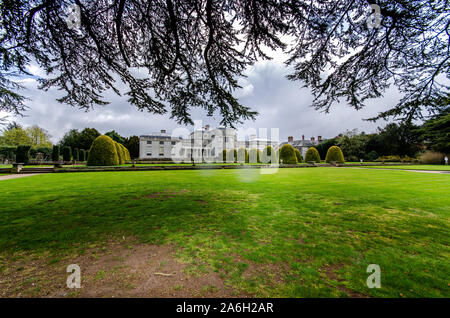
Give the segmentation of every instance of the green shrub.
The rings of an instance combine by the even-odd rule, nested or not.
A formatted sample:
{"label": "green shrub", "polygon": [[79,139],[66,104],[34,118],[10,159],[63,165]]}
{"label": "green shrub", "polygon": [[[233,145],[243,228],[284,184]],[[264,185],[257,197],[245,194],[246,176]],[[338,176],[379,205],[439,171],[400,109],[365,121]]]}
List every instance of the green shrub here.
{"label": "green shrub", "polygon": [[268,145],[270,146],[266,146],[262,152],[261,159],[262,163],[277,163],[278,161],[277,159],[278,157],[276,153],[273,149],[272,146]]}
{"label": "green shrub", "polygon": [[90,166],[112,166],[119,165],[119,159],[115,143],[110,137],[105,135],[101,135],[94,140],[89,151],[87,165]]}
{"label": "green shrub", "polygon": [[303,158],[300,152],[297,148],[294,148],[295,153],[298,163],[299,163],[303,162]]}
{"label": "green shrub", "polygon": [[248,162],[253,163],[259,163],[261,162],[260,157],[260,153],[257,149],[253,148],[251,149],[250,150],[248,156],[249,158]]}
{"label": "green shrub", "polygon": [[17,147],[15,146],[0,146],[0,155],[4,158],[2,159],[7,159],[10,161],[14,161],[14,159],[16,155]]}
{"label": "green shrub", "polygon": [[62,153],[63,157],[63,161],[67,162],[71,161],[72,157],[72,153],[71,148],[70,146],[65,146],[64,148],[63,146]]}
{"label": "green shrub", "polygon": [[426,151],[426,152],[420,155],[419,159],[421,163],[428,164],[443,164],[444,162],[444,154],[436,152],[428,151]]}
{"label": "green shrub", "polygon": [[222,154],[222,162],[225,163],[226,163],[227,159],[227,150],[225,149],[223,149]]}
{"label": "green shrub", "polygon": [[60,146],[54,145],[52,151],[52,161],[55,162],[59,162],[60,158]]}
{"label": "green shrub", "polygon": [[125,161],[124,152],[122,148],[121,148],[119,143],[114,141],[114,142],[118,156],[120,166],[121,165],[125,163]]}
{"label": "green shrub", "polygon": [[249,159],[249,157],[248,152],[246,148],[241,147],[237,152],[237,162],[242,163],[248,163]]}
{"label": "green shrub", "polygon": [[124,159],[125,163],[130,162],[131,160],[130,154],[127,148],[122,144],[120,144],[121,147],[123,151],[124,155]]}
{"label": "green shrub", "polygon": [[344,156],[340,147],[336,146],[332,146],[328,149],[325,160],[327,163],[332,162],[345,163]]}
{"label": "green shrub", "polygon": [[77,161],[81,160],[79,158],[79,152],[78,148],[74,148],[73,155],[73,160]]}
{"label": "green shrub", "polygon": [[367,158],[368,160],[373,161],[377,159],[378,157],[378,153],[376,151],[372,151],[368,153]]}
{"label": "green shrub", "polygon": [[319,153],[315,147],[311,147],[306,151],[305,156],[305,162],[315,162],[320,163],[321,160],[320,157]]}
{"label": "green shrub", "polygon": [[237,156],[237,150],[235,149],[231,149],[227,151],[227,155],[226,162],[228,163],[232,163],[236,162]]}
{"label": "green shrub", "polygon": [[279,155],[280,161],[284,164],[296,164],[299,162],[295,153],[295,149],[292,145],[288,144],[284,144],[279,151]]}
{"label": "green shrub", "polygon": [[16,163],[19,163],[28,164],[30,159],[30,152],[31,146],[25,145],[19,145],[21,146],[17,146],[16,157]]}
{"label": "green shrub", "polygon": [[401,162],[401,160],[400,156],[396,155],[392,155],[388,156],[381,156],[374,161],[385,162]]}

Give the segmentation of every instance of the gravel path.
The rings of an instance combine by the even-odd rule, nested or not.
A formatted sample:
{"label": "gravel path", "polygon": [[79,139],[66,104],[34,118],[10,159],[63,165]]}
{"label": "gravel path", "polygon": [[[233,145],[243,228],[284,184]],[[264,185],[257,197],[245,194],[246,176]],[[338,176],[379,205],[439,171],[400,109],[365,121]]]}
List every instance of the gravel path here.
{"label": "gravel path", "polygon": [[28,174],[12,174],[8,175],[0,176],[0,181],[5,180],[13,179],[18,178],[26,177],[35,175],[39,175],[41,173],[32,173]]}

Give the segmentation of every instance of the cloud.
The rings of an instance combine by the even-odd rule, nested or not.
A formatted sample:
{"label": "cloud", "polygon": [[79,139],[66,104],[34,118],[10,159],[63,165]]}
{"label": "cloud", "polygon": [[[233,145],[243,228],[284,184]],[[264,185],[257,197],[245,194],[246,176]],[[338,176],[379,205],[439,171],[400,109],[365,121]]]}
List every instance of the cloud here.
{"label": "cloud", "polygon": [[[290,72],[283,63],[285,56],[275,53],[275,59],[268,61],[260,61],[246,71],[246,77],[238,80],[242,88],[235,92],[236,97],[245,105],[260,113],[255,121],[247,121],[236,128],[279,128],[280,137],[283,142],[289,135],[297,139],[303,135],[307,138],[320,135],[325,138],[333,137],[348,129],[357,128],[361,131],[374,132],[377,126],[384,126],[385,122],[372,123],[363,120],[391,107],[398,102],[400,95],[394,88],[387,91],[384,98],[368,101],[365,108],[359,111],[353,110],[345,102],[334,106],[328,114],[322,113],[310,107],[313,99],[309,89],[302,87],[302,83],[288,81],[285,76]],[[32,78],[21,79],[22,84],[27,88],[23,93],[31,99],[27,103],[29,110],[25,113],[25,117],[16,117],[11,119],[27,126],[36,124],[48,130],[52,137],[52,141],[56,142],[70,129],[82,129],[86,127],[93,127],[103,133],[113,129],[125,136],[147,134],[165,129],[169,132],[180,126],[167,114],[161,116],[139,111],[127,102],[127,98],[123,96],[118,96],[110,90],[103,95],[111,103],[87,112],[67,105],[59,103],[55,100],[63,94],[54,88],[46,92],[39,90],[37,81]],[[191,109],[192,118],[202,120],[203,125],[209,124],[213,127],[220,124],[220,116],[207,117],[205,112],[201,109]],[[35,66],[31,65],[29,69],[34,75],[44,76],[43,72]],[[136,73],[144,74],[143,70],[135,70]]]}

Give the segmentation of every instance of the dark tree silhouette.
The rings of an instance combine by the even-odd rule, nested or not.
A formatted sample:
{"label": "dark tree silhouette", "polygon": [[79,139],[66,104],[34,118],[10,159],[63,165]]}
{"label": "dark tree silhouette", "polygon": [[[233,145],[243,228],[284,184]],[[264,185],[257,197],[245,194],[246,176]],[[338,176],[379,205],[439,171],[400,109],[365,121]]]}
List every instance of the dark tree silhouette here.
{"label": "dark tree silhouette", "polygon": [[[267,59],[270,51],[280,49],[290,55],[286,62],[293,70],[288,79],[300,81],[310,87],[315,97],[313,107],[326,111],[337,101],[344,100],[357,109],[363,108],[366,99],[381,96],[390,85],[396,85],[404,95],[401,102],[375,118],[395,116],[407,119],[421,117],[424,110],[433,112],[436,99],[448,92],[449,62],[449,6],[447,0],[309,0],[285,1],[277,0],[112,0],[80,1],[42,0],[38,1],[4,0],[0,2],[1,17],[0,51],[0,109],[21,114],[25,110],[24,97],[17,92],[21,85],[11,79],[16,75],[24,74],[28,63],[35,60],[49,75],[41,80],[42,88],[57,87],[66,93],[59,101],[85,109],[106,103],[101,94],[109,88],[121,95],[117,80],[126,84],[129,101],[141,110],[161,114],[170,110],[172,117],[181,123],[191,123],[190,110],[194,107],[204,108],[209,116],[218,111],[222,116],[222,124],[231,125],[242,120],[255,118],[256,113],[239,103],[232,93],[239,87],[237,80],[244,70],[258,59]],[[372,13],[371,3],[379,6],[381,15],[378,24],[368,26],[367,21]],[[67,24],[69,9],[74,3],[79,9],[79,29],[76,17]]]}

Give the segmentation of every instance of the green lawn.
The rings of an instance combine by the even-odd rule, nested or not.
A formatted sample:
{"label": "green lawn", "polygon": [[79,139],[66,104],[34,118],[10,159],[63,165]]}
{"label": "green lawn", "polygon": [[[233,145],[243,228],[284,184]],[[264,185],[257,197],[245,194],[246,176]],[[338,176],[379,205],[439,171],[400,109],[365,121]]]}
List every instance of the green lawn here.
{"label": "green lawn", "polygon": [[385,164],[384,166],[374,166],[370,168],[385,168],[394,169],[413,170],[420,170],[441,171],[450,171],[450,165],[399,165],[389,166],[389,164]]}
{"label": "green lawn", "polygon": [[[450,297],[448,276],[450,271],[450,176],[385,170],[321,168],[317,169],[280,169],[276,174],[262,175],[259,170],[152,171],[140,172],[102,172],[50,174],[0,181],[0,273],[9,271],[7,259],[27,253],[44,256],[49,259],[123,236],[133,236],[143,242],[176,245],[179,259],[200,271],[208,268],[220,274],[226,284],[245,295],[268,297],[345,297],[354,294],[384,297]],[[379,264],[382,272],[380,289],[369,289],[366,285],[368,264]],[[249,270],[257,265],[262,271]]]}

